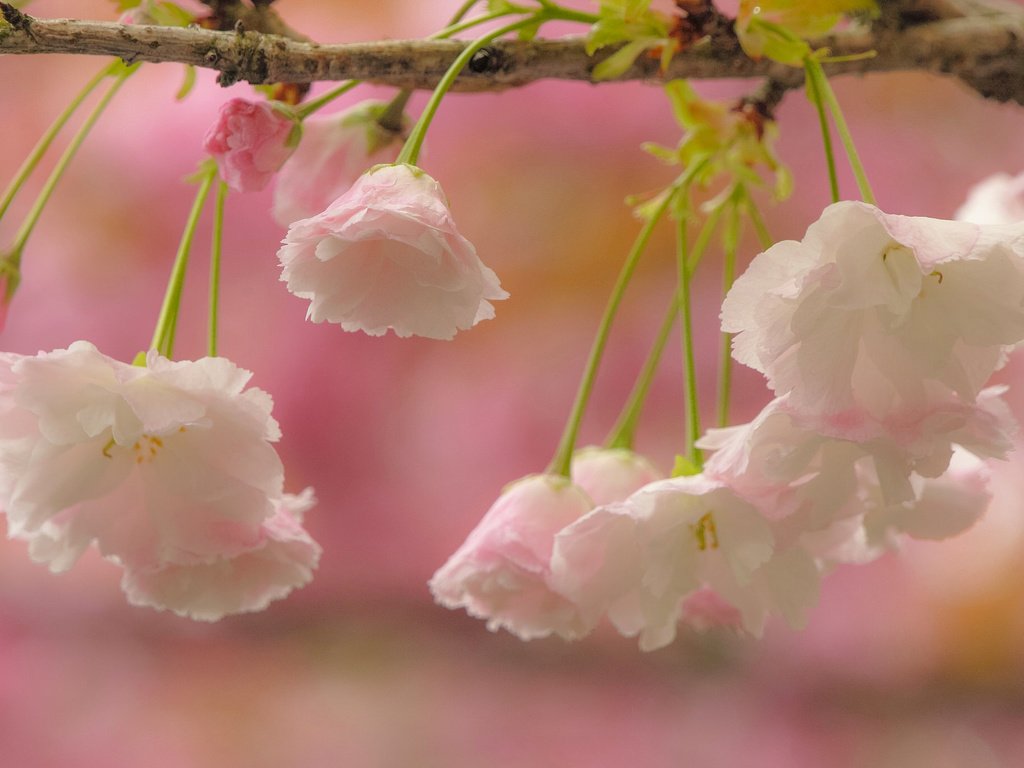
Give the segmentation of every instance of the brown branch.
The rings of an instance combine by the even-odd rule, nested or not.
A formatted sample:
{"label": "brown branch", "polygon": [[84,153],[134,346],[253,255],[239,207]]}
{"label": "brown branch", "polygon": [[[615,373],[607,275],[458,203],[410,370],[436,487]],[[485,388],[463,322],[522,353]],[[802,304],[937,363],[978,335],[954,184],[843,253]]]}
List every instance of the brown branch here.
{"label": "brown branch", "polygon": [[[433,88],[466,43],[446,40],[391,41],[334,45],[324,45],[248,31],[221,32],[203,29],[124,25],[93,21],[33,19],[0,2],[8,26],[0,27],[0,54],[32,54],[55,53],[118,56],[128,61],[179,62],[220,71],[222,83],[244,80],[254,83],[330,81],[356,79],[411,89]],[[987,97],[1024,103],[1024,15],[1006,12],[962,17],[900,27],[880,25],[877,29],[851,32],[814,42],[816,46],[827,46],[838,56],[876,50],[874,58],[828,66],[831,73],[920,70],[957,76]],[[587,57],[580,37],[556,40],[501,40],[489,48],[492,58],[485,72],[464,72],[455,83],[456,90],[496,90],[546,79],[593,81],[593,68],[613,50],[605,49]],[[642,57],[619,80],[661,80],[678,77],[701,78],[742,78],[767,77],[790,86],[803,80],[800,70],[735,55],[735,39],[708,38],[675,57],[667,72],[659,73],[657,60]]]}

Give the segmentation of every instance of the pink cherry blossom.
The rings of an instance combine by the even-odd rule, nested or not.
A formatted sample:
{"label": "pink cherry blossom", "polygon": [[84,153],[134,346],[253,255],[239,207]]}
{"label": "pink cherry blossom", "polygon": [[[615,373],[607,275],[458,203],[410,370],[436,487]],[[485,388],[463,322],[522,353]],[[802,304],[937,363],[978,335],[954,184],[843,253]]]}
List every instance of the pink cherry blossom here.
{"label": "pink cherry blossom", "polygon": [[273,214],[276,221],[286,227],[297,220],[311,217],[327,209],[330,204],[352,186],[359,176],[374,164],[394,162],[401,148],[400,133],[386,129],[377,121],[386,106],[385,102],[365,101],[337,115],[310,118],[303,121],[302,137],[297,149],[278,174],[274,193]]}
{"label": "pink cherry blossom", "polygon": [[565,477],[544,474],[529,476],[509,485],[488,511],[464,543],[430,580],[430,588],[439,603],[449,608],[465,608],[470,615],[486,619],[488,628],[493,631],[503,627],[525,640],[555,633],[567,639],[580,638],[592,629],[593,621],[571,601],[551,588],[551,557],[555,533],[587,513],[593,506],[588,496]]}
{"label": "pink cherry blossom", "polygon": [[277,255],[283,268],[281,278],[295,296],[311,300],[306,316],[314,322],[328,321],[340,324],[343,329],[382,336],[389,329],[402,338],[413,335],[449,340],[457,333],[495,315],[490,301],[507,298],[494,272],[482,264],[471,243],[459,234],[439,184],[422,170],[408,165],[384,165],[367,172],[324,212],[292,224]]}
{"label": "pink cherry blossom", "polygon": [[[251,374],[223,358],[171,362],[151,352],[145,366],[130,365],[105,356],[88,342],[77,341],[67,349],[30,356],[0,356],[0,506],[6,512],[9,536],[28,541],[31,557],[57,571],[68,570],[93,543],[101,554],[137,574],[152,574],[170,566],[197,566],[241,557],[265,561],[289,541],[284,524],[272,522],[282,507],[282,465],[271,443],[281,436],[271,413],[272,399],[262,390],[246,387]],[[203,602],[205,588],[188,593]],[[254,595],[239,610],[259,602]],[[183,601],[174,610],[189,611]],[[257,549],[267,553],[254,559]],[[290,576],[287,585],[299,583]]]}
{"label": "pink cherry blossom", "polygon": [[228,614],[263,610],[271,602],[308,583],[320,557],[321,548],[301,526],[302,514],[316,503],[310,488],[298,496],[286,494],[275,500],[273,515],[262,523],[257,540],[244,551],[193,562],[167,562],[156,568],[126,570],[121,584],[131,604],[164,609],[198,620],[215,621]]}
{"label": "pink cherry blossom", "polygon": [[572,462],[572,480],[587,493],[597,506],[622,501],[644,486],[664,477],[648,460],[631,450],[619,448],[613,449],[589,446],[575,452]]}
{"label": "pink cherry blossom", "polygon": [[898,421],[938,400],[973,400],[994,370],[1003,364],[1009,346],[1024,340],[1024,226],[986,227],[969,223],[885,214],[867,203],[843,202],[829,206],[800,242],[782,241],[757,257],[734,285],[722,307],[723,330],[734,333],[734,357],[764,374],[778,395],[789,393],[791,408],[819,421],[820,429],[841,434],[845,423],[887,419]]}
{"label": "pink cherry blossom", "polygon": [[806,612],[817,599],[818,571],[815,560],[797,546],[777,552],[771,527],[756,508],[719,481],[699,475],[655,482],[636,492],[624,502],[598,507],[557,534],[552,561],[553,585],[589,615],[605,613],[620,632],[628,636],[639,635],[641,650],[653,650],[673,641],[679,621],[689,615],[701,628],[711,623],[731,623],[735,617],[746,631],[759,635],[769,614],[779,614],[798,627],[806,620]]}
{"label": "pink cherry blossom", "polygon": [[247,192],[262,190],[292,153],[300,130],[299,124],[281,108],[276,108],[265,102],[252,102],[239,98],[233,98],[221,106],[217,119],[205,136],[203,146],[216,162],[222,180],[236,191]]}
{"label": "pink cherry blossom", "polygon": [[958,220],[987,225],[1004,225],[1024,221],[1024,173],[1014,176],[1004,173],[998,173],[982,181],[970,189],[966,201],[957,211],[954,217]]}

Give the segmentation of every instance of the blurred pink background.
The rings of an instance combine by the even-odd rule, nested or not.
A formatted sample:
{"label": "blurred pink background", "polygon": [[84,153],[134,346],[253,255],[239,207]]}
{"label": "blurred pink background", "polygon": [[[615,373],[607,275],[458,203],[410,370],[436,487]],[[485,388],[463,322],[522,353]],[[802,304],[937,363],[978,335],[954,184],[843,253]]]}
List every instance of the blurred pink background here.
{"label": "blurred pink background", "polygon": [[[460,226],[512,295],[489,321],[449,342],[370,338],[304,322],[305,305],[279,284],[275,253],[283,232],[269,216],[270,192],[228,199],[221,352],[255,373],[253,382],[274,395],[290,491],[314,484],[321,503],[306,520],[325,551],[315,583],[265,611],[205,625],[125,604],[115,566],[89,558],[59,577],[29,562],[23,543],[0,543],[0,765],[14,768],[77,766],[536,768],[649,766],[653,768],[989,768],[1024,765],[1024,476],[1019,466],[997,468],[997,500],[986,521],[960,540],[912,547],[865,567],[844,567],[830,576],[808,629],[797,634],[774,624],[760,643],[723,632],[685,633],[673,646],[647,656],[608,630],[572,646],[557,640],[524,642],[432,604],[425,584],[507,482],[545,467],[558,439],[599,314],[637,226],[622,199],[664,185],[673,173],[637,148],[643,140],[674,144],[678,130],[657,86],[543,83],[501,94],[451,96],[440,109],[421,164],[444,184]],[[129,82],[60,185],[25,255],[25,277],[0,345],[24,354],[89,338],[108,354],[128,360],[147,344],[193,188],[181,182],[200,160],[200,141],[220,102],[251,88],[219,89],[207,71],[185,103],[174,102],[182,67],[146,64]],[[892,212],[949,218],[973,183],[996,171],[1024,171],[1024,108],[985,102],[957,82],[913,73],[837,80],[835,84],[882,208]],[[641,365],[674,285],[672,255],[662,233],[627,296],[584,431],[584,443],[602,440]],[[42,131],[103,60],[52,56],[2,59],[0,181],[7,182]],[[442,26],[457,2],[280,0],[275,6],[292,25],[324,42],[420,36]],[[784,205],[765,204],[775,238],[798,237],[829,200],[816,119],[801,92],[782,104],[780,154],[794,171],[798,192]],[[674,342],[652,391],[637,447],[667,470],[683,436],[678,344]],[[187,288],[177,355],[203,355],[208,224],[204,219]],[[707,414],[712,406],[719,277],[711,259],[700,276],[697,318]],[[39,0],[28,9],[38,16],[113,19],[111,2]],[[734,417],[745,421],[768,400],[759,376],[739,370]],[[0,227],[0,239],[9,243],[42,178],[24,192]],[[1024,407],[1024,361],[1017,359],[1001,376]],[[701,83],[705,95],[739,95],[751,84]],[[339,107],[388,90],[367,87],[340,100]],[[843,192],[855,197],[853,178],[842,168]],[[757,251],[748,236],[743,263]]]}

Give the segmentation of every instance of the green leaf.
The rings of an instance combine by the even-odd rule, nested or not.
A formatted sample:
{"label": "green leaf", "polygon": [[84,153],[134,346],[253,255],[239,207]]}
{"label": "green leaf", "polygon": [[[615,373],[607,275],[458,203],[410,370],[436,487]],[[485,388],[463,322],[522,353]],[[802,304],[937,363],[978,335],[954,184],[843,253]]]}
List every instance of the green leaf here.
{"label": "green leaf", "polygon": [[169,2],[154,3],[149,11],[150,15],[157,24],[162,26],[179,27],[185,27],[192,23],[194,19],[194,15],[174,4]]}
{"label": "green leaf", "polygon": [[185,65],[183,82],[175,96],[176,101],[182,101],[191,93],[196,81],[196,70],[194,66],[190,65]]}
{"label": "green leaf", "polygon": [[610,56],[596,65],[592,73],[595,80],[604,80],[613,79],[622,75],[633,65],[636,60],[652,43],[648,40],[636,40],[625,45]]}
{"label": "green leaf", "polygon": [[541,27],[541,23],[539,22],[536,24],[531,24],[520,29],[517,34],[519,40],[526,42],[532,41],[537,35]]}

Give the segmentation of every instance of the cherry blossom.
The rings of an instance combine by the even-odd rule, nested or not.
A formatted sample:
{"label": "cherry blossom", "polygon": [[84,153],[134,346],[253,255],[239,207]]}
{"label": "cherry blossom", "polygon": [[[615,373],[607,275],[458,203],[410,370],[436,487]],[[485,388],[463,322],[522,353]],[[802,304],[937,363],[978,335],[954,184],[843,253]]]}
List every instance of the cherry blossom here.
{"label": "cherry blossom", "polygon": [[361,174],[375,164],[393,162],[401,149],[400,134],[383,127],[378,120],[386,102],[364,101],[339,114],[304,119],[301,140],[296,150],[278,173],[274,192],[273,215],[278,223],[286,227],[297,220],[311,217],[327,209],[332,202],[351,187]]}
{"label": "cherry blossom", "polygon": [[970,189],[966,201],[957,211],[954,217],[958,220],[987,225],[1004,225],[1024,221],[1024,173],[1014,176],[1004,173],[998,173],[982,181]]}
{"label": "cherry blossom", "polygon": [[293,294],[311,301],[306,317],[314,322],[337,322],[346,331],[363,331],[371,335],[382,335],[390,329],[400,338],[413,335],[449,340],[457,333],[495,315],[490,301],[507,298],[494,272],[482,264],[472,244],[458,233],[439,184],[422,170],[410,165],[383,165],[368,171],[324,212],[292,224],[277,255],[283,268],[281,277]]}
{"label": "cherry blossom", "polygon": [[316,504],[311,489],[298,496],[285,494],[274,501],[274,514],[261,524],[257,540],[245,551],[194,562],[167,562],[156,568],[126,570],[122,583],[125,593],[132,604],[170,610],[197,620],[214,621],[228,614],[263,610],[271,602],[308,583],[319,560],[321,549],[301,525],[303,513]]}
{"label": "cherry blossom", "polygon": [[265,102],[252,102],[239,98],[234,98],[222,104],[215,124],[207,131],[202,148],[215,159],[221,179],[231,188],[240,192],[258,191],[264,188],[293,152],[301,131],[299,123],[282,109]]}
{"label": "cherry blossom", "polygon": [[557,475],[541,474],[526,477],[508,485],[464,543],[432,577],[430,587],[437,601],[448,608],[465,608],[469,614],[487,620],[488,630],[504,627],[524,640],[556,633],[566,639],[576,639],[590,631],[596,618],[587,616],[571,601],[551,587],[551,557],[555,534],[587,513],[593,506],[589,497],[568,479]]}
{"label": "cherry blossom", "polygon": [[932,402],[954,399],[973,400],[994,370],[1003,364],[1008,347],[1024,339],[1024,224],[1008,227],[985,227],[969,223],[890,215],[864,203],[842,202],[829,206],[800,242],[785,240],[758,256],[736,282],[722,306],[723,330],[735,333],[734,358],[765,374],[777,395],[789,393],[791,408],[816,418],[820,430],[842,436],[851,424],[883,420],[906,422]]}
{"label": "cherry blossom", "polygon": [[[283,467],[271,443],[280,437],[269,394],[247,386],[251,374],[224,358],[172,362],[151,351],[144,366],[127,364],[103,355],[92,344],[79,340],[66,349],[31,356],[7,355],[0,356],[0,506],[6,512],[9,536],[28,541],[31,557],[57,571],[68,570],[91,544],[131,574],[154,574],[172,566],[191,567],[239,558],[268,564],[299,537],[282,517],[309,503],[282,501]],[[301,583],[293,574],[275,588],[265,583],[263,595],[276,596]],[[203,603],[208,590],[197,580],[188,594]],[[254,593],[238,604],[238,610],[250,610],[261,600]],[[178,591],[176,610],[187,612],[186,595]],[[286,571],[267,567],[267,581]]]}
{"label": "cherry blossom", "polygon": [[604,613],[624,636],[638,635],[641,650],[653,650],[673,641],[679,621],[689,615],[696,626],[737,621],[746,631],[760,635],[768,615],[779,614],[795,625],[801,625],[817,597],[818,569],[813,557],[797,547],[777,552],[771,527],[757,509],[720,481],[697,475],[654,482],[633,494],[624,502],[598,507],[558,533],[552,558],[553,584],[589,615]]}
{"label": "cherry blossom", "polygon": [[664,477],[647,459],[629,449],[589,446],[575,452],[572,462],[572,480],[586,492],[596,506],[622,501],[644,486]]}

